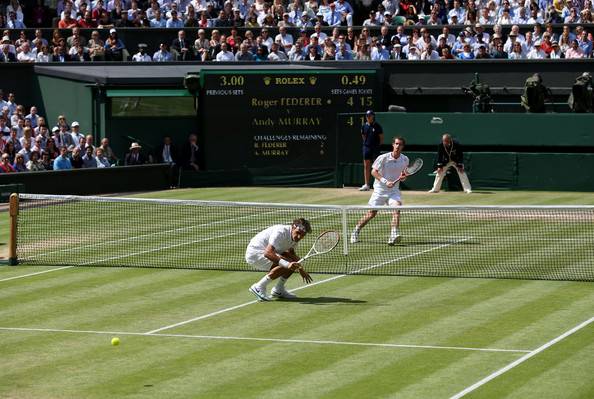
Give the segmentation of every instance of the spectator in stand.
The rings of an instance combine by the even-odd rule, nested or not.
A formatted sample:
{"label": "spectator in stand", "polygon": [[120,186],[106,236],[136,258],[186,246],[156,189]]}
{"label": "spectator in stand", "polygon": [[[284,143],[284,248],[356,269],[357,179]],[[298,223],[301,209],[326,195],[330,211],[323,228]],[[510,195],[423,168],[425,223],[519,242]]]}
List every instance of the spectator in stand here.
{"label": "spectator in stand", "polygon": [[91,34],[91,38],[88,43],[88,47],[89,55],[92,61],[101,61],[105,60],[105,45],[104,41],[100,37],[99,32],[95,30]]}
{"label": "spectator in stand", "polygon": [[235,58],[236,61],[253,61],[254,57],[254,55],[248,50],[248,46],[245,42],[240,45],[240,50],[236,53]]}
{"label": "spectator in stand", "polygon": [[14,162],[13,167],[16,172],[27,172],[28,170],[26,166],[25,160],[24,156],[20,153],[17,153],[15,157],[15,161]]}
{"label": "spectator in stand", "polygon": [[72,17],[70,13],[66,13],[63,18],[59,21],[58,26],[61,29],[71,29],[79,26],[77,20]]}
{"label": "spectator in stand", "polygon": [[53,170],[53,162],[50,158],[50,155],[46,152],[42,152],[41,155],[41,161],[40,161],[43,168],[43,169],[48,171]]}
{"label": "spectator in stand", "polygon": [[10,0],[6,6],[6,12],[7,14],[14,13],[16,19],[22,22],[25,18],[21,5],[18,0]]}
{"label": "spectator in stand", "polygon": [[95,155],[96,163],[96,167],[101,168],[110,167],[112,166],[109,161],[109,160],[105,155],[103,150],[101,147],[97,147],[95,151],[96,157]]}
{"label": "spectator in stand", "polygon": [[[234,61],[235,57],[233,53],[232,52],[228,50],[228,44],[225,42],[220,44],[220,48],[221,50],[216,56],[216,61],[219,62],[227,62]],[[278,51],[278,47],[277,45],[277,49]]]}
{"label": "spectator in stand", "polygon": [[565,54],[565,58],[569,59],[586,58],[586,57],[582,49],[579,45],[578,40],[572,40],[570,46],[566,51]]}
{"label": "spectator in stand", "polygon": [[177,53],[177,60],[184,61],[189,61],[193,59],[193,54],[191,48],[190,42],[186,39],[185,32],[181,29],[178,33],[178,37],[171,44],[170,48]]}
{"label": "spectator in stand", "polygon": [[26,169],[33,172],[38,171],[42,171],[46,170],[44,165],[40,159],[40,156],[38,151],[32,151],[30,156],[30,160],[26,163]]}
{"label": "spectator in stand", "polygon": [[88,10],[84,12],[84,14],[82,18],[81,18],[77,21],[79,26],[80,27],[86,29],[93,29],[98,27],[96,20],[93,19],[92,15],[92,11]]}
{"label": "spectator in stand", "polygon": [[184,25],[182,20],[178,18],[178,13],[176,10],[172,10],[171,13],[171,17],[167,20],[166,24],[166,28],[171,28],[178,29],[183,28]]}
{"label": "spectator in stand", "polygon": [[130,148],[130,152],[125,155],[124,164],[126,166],[131,166],[142,165],[146,163],[146,160],[144,156],[141,152],[142,148],[139,143],[133,142]]}
{"label": "spectator in stand", "polygon": [[199,29],[197,34],[197,38],[194,43],[194,50],[197,58],[201,61],[205,61],[208,59],[208,55],[210,46],[209,40],[206,37],[204,29]]}
{"label": "spectator in stand", "polygon": [[80,148],[72,146],[68,147],[69,148],[67,149],[70,154],[70,161],[73,169],[81,169],[83,166],[83,161]]}
{"label": "spectator in stand", "polygon": [[50,138],[47,142],[46,147],[43,153],[47,153],[51,161],[55,160],[59,155],[59,153],[55,144],[55,141],[51,139]]}
{"label": "spectator in stand", "polygon": [[463,50],[458,55],[458,59],[465,60],[471,60],[475,58],[474,52],[471,50],[471,46],[469,41],[467,41],[463,46]]}
{"label": "spectator in stand", "polygon": [[53,137],[55,144],[57,148],[65,147],[68,148],[69,146],[74,145],[73,139],[70,133],[66,129],[66,125],[59,125],[61,126],[56,126],[52,129]]}
{"label": "spectator in stand", "polygon": [[186,143],[182,148],[180,155],[180,163],[184,169],[193,170],[197,171],[200,170],[199,163],[200,162],[199,157],[198,137],[194,134],[190,134]]}
{"label": "spectator in stand", "polygon": [[10,154],[8,152],[4,152],[2,155],[0,166],[0,170],[4,173],[9,173],[16,172],[15,168],[13,166],[12,167]]}
{"label": "spectator in stand", "polygon": [[116,164],[119,160],[111,148],[109,144],[109,140],[108,138],[104,138],[101,140],[101,144],[99,148],[101,148],[103,152],[105,157],[108,159],[111,164]]}
{"label": "spectator in stand", "polygon": [[536,41],[535,43],[534,41],[534,46],[530,52],[528,53],[527,58],[535,60],[539,59],[543,59],[547,58],[547,54],[542,50],[541,45],[541,41]]}
{"label": "spectator in stand", "polygon": [[178,165],[178,150],[176,146],[172,143],[171,137],[167,136],[163,138],[163,143],[156,148],[154,155],[155,162],[157,163],[170,165],[169,174],[170,187],[174,187],[177,186],[177,180],[179,168]]}
{"label": "spectator in stand", "polygon": [[5,26],[9,29],[26,29],[26,27],[22,20],[18,20],[15,12],[11,10],[8,14],[8,20]]}
{"label": "spectator in stand", "polygon": [[53,170],[67,170],[72,169],[72,164],[69,157],[68,156],[68,149],[66,146],[62,146],[61,148],[60,146],[60,155],[56,158],[55,159],[53,163]]}
{"label": "spectator in stand", "polygon": [[511,52],[509,52],[509,59],[525,59],[524,53],[520,42],[515,42],[512,47]]}
{"label": "spectator in stand", "polygon": [[151,62],[152,60],[151,56],[147,54],[146,55],[147,44],[143,43],[139,43],[138,46],[138,53],[134,54],[132,58],[133,61],[138,62]]}
{"label": "spectator in stand", "polygon": [[49,51],[49,46],[47,45],[42,45],[40,51],[39,50],[34,61],[40,63],[45,63],[53,61],[52,60],[52,56]]}
{"label": "spectator in stand", "polygon": [[82,168],[96,168],[97,166],[97,160],[93,154],[94,150],[92,146],[88,146],[85,150],[85,154],[82,158]]}
{"label": "spectator in stand", "polygon": [[10,39],[6,37],[4,37],[2,41],[2,49],[0,53],[0,63],[15,62],[17,62],[17,58],[14,53],[10,52],[10,44],[9,46]]}
{"label": "spectator in stand", "polygon": [[109,32],[109,36],[105,42],[105,51],[106,59],[110,61],[122,61],[123,59],[125,47],[124,43],[119,39],[117,33],[116,29],[111,28]]}
{"label": "spectator in stand", "polygon": [[495,45],[495,48],[491,54],[491,57],[495,59],[508,59],[509,57],[508,53],[504,51],[504,46],[502,42],[500,42]]}
{"label": "spectator in stand", "polygon": [[565,58],[565,54],[562,51],[558,42],[553,40],[552,45],[552,49],[550,53],[549,54],[549,58],[554,59],[560,59]]}
{"label": "spectator in stand", "polygon": [[82,138],[84,138],[84,136],[80,131],[80,126],[79,122],[75,121],[73,121],[71,125],[71,130],[70,134],[72,138],[72,144],[76,146],[80,146],[81,137]]}
{"label": "spectator in stand", "polygon": [[156,10],[152,19],[150,19],[150,26],[152,27],[159,28],[163,28],[167,27],[167,21],[162,15],[160,10]]}
{"label": "spectator in stand", "polygon": [[168,49],[167,44],[163,43],[161,43],[158,51],[153,54],[152,60],[155,62],[169,62],[173,60],[172,54],[168,51]]}

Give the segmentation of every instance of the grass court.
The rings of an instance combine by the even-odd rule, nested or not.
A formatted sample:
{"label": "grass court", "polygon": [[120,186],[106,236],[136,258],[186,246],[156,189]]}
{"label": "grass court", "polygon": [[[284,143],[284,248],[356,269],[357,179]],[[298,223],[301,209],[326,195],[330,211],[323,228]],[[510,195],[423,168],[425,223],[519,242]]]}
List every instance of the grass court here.
{"label": "grass court", "polygon": [[[163,398],[460,398],[594,398],[594,284],[585,282],[316,274],[312,285],[304,286],[296,275],[287,288],[296,290],[298,300],[257,303],[246,289],[262,275],[258,273],[201,270],[25,265],[0,268],[0,398]],[[141,197],[325,204],[365,204],[370,194],[349,189],[215,188],[145,193]],[[594,205],[594,193],[514,192],[440,193],[403,192],[405,204],[546,205]],[[57,218],[53,226],[67,236],[72,218]],[[7,213],[0,213],[1,243],[7,242]],[[109,256],[113,250],[92,248],[83,256]],[[162,250],[144,254],[149,261],[163,255]],[[111,346],[111,337],[120,337],[120,346]],[[222,264],[229,254],[220,253]],[[493,263],[501,261],[493,253]]]}

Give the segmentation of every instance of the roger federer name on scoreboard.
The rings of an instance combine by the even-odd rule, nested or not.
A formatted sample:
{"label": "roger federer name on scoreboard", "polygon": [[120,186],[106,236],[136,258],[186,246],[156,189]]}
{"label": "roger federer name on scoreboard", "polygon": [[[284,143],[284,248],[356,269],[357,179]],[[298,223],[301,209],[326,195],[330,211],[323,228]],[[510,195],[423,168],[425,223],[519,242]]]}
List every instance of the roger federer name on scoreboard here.
{"label": "roger federer name on scoreboard", "polygon": [[323,99],[319,97],[282,97],[278,99],[272,99],[274,100],[255,98],[256,97],[250,99],[250,105],[253,107],[259,107],[268,108],[274,106],[302,106],[306,107],[313,106],[322,106]]}

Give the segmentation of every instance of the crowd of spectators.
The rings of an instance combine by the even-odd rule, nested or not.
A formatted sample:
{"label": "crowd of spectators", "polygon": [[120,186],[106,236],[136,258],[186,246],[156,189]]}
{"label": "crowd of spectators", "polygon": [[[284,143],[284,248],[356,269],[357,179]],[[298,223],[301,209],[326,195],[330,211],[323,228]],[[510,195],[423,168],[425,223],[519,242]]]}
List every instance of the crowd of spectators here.
{"label": "crowd of spectators", "polygon": [[93,136],[83,134],[80,130],[80,124],[76,121],[69,123],[64,115],[58,116],[55,124],[51,124],[45,117],[38,114],[37,108],[33,106],[26,110],[24,106],[17,104],[14,93],[9,93],[5,100],[4,93],[0,89],[0,150],[1,156],[0,173],[70,169],[75,168],[99,168],[110,167],[118,161],[109,144],[109,140],[104,138],[99,145],[95,146]]}
{"label": "crowd of spectators", "polygon": [[[132,143],[126,154],[119,160],[110,145],[109,138],[103,138],[97,146],[93,136],[82,132],[79,122],[75,121],[69,123],[65,115],[59,115],[55,123],[51,124],[45,117],[38,114],[37,106],[31,106],[28,110],[16,102],[15,93],[9,93],[5,99],[4,91],[0,89],[0,150],[1,156],[0,173],[59,170],[89,168],[109,168],[117,165],[134,166],[150,163],[159,163],[171,165],[172,177],[180,168],[199,171],[199,152],[197,135],[191,133],[181,147],[177,147],[169,136],[163,138],[163,142],[150,151],[144,151],[139,143]],[[176,180],[173,176],[172,183]]]}
{"label": "crowd of spectators", "polygon": [[[407,59],[412,60],[498,58],[509,59],[592,58],[592,34],[585,29],[592,22],[592,0],[433,0],[385,0],[364,6],[365,2],[355,4],[357,12],[347,0],[271,0],[108,0],[59,0],[52,9],[44,6],[44,0],[39,0],[37,7],[25,7],[16,0],[11,0],[4,10],[0,10],[0,28],[4,29],[1,40],[0,62],[48,62],[122,60],[157,62],[197,60],[202,61],[250,61],[367,60]],[[117,34],[120,27],[173,28],[178,37],[171,41],[167,40],[150,49],[145,43],[129,49]],[[28,37],[24,26],[39,27],[52,26],[52,20],[59,29],[55,29],[51,38],[44,38],[42,30],[35,30],[35,37]],[[443,26],[441,33],[433,35],[427,26]],[[566,24],[561,32],[554,31],[553,24]],[[87,35],[81,34],[81,27]]]}

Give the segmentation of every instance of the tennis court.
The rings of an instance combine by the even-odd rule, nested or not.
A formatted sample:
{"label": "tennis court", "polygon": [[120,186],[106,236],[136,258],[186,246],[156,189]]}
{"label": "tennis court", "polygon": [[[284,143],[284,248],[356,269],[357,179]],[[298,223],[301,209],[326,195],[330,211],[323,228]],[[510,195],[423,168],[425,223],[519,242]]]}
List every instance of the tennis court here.
{"label": "tennis court", "polygon": [[[131,215],[115,208],[108,229],[100,223],[72,227],[72,215],[82,222],[95,211],[88,203],[78,208],[49,213],[46,207],[31,207],[44,226],[38,240],[27,241],[29,261],[23,266],[0,268],[0,351],[5,367],[0,368],[0,397],[73,398],[135,397],[396,397],[400,398],[501,397],[555,397],[588,398],[594,396],[592,351],[594,346],[594,287],[591,282],[402,276],[384,275],[386,265],[375,266],[378,276],[341,273],[342,263],[330,274],[316,273],[313,285],[305,286],[294,276],[288,286],[299,296],[298,300],[257,303],[246,289],[262,274],[238,271],[188,269],[195,254],[207,254],[215,268],[243,269],[245,265],[234,265],[250,238],[264,225],[299,216],[287,211],[253,209],[209,213],[189,222],[164,212],[146,213],[147,224],[130,226]],[[447,270],[461,251],[481,260],[483,271],[501,264],[535,259],[545,264],[553,257],[571,256],[577,268],[592,263],[592,223],[582,220],[578,236],[566,224],[554,222],[548,236],[533,237],[535,229],[543,226],[533,218],[491,228],[485,218],[473,219],[474,230],[449,231],[426,237],[441,226],[442,214],[420,222],[406,244],[390,248],[381,240],[370,239],[344,271],[349,272],[390,260],[390,271],[434,270],[439,260]],[[147,194],[143,197],[329,204],[363,204],[369,195],[347,190],[251,189],[180,190]],[[473,195],[404,193],[406,203],[419,205],[594,204],[594,194],[504,192]],[[310,217],[316,229],[336,225],[338,216],[317,209]],[[522,240],[524,252],[520,258],[506,250],[507,240]],[[311,265],[322,272],[341,260],[336,254]],[[70,266],[65,260],[67,255],[86,267]],[[390,219],[373,220],[378,229]],[[499,247],[494,240],[486,245],[485,237],[500,238]],[[119,346],[110,345],[112,336],[122,340]],[[134,267],[90,267],[98,264],[115,265]],[[310,240],[299,246],[304,253],[311,244]],[[563,252],[570,242],[574,253]],[[579,269],[563,269],[566,275]]]}

